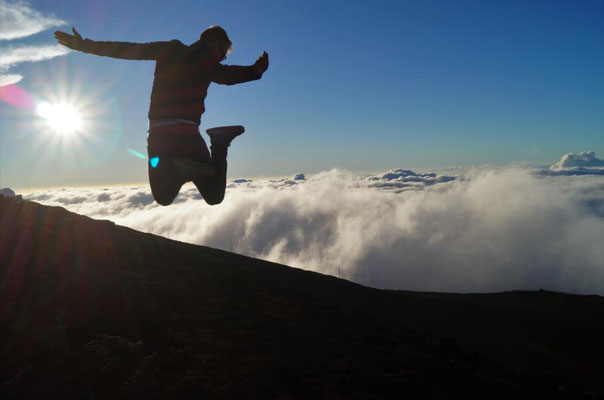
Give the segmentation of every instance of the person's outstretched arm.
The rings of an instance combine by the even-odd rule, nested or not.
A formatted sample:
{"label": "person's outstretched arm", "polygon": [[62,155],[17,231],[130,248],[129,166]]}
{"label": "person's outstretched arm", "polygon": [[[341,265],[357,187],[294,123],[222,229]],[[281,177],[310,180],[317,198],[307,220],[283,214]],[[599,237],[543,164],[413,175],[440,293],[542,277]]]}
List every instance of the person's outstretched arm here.
{"label": "person's outstretched arm", "polygon": [[269,63],[268,53],[264,51],[252,66],[224,65],[219,63],[214,70],[211,77],[212,82],[222,84],[231,85],[256,80],[261,78],[264,72],[268,69]]}
{"label": "person's outstretched arm", "polygon": [[133,60],[156,60],[160,55],[166,51],[173,42],[130,43],[128,42],[113,42],[95,41],[88,39],[83,39],[81,35],[77,32],[75,28],[72,27],[73,35],[60,31],[54,33],[55,37],[59,43],[71,49],[101,56],[105,56],[115,58]]}

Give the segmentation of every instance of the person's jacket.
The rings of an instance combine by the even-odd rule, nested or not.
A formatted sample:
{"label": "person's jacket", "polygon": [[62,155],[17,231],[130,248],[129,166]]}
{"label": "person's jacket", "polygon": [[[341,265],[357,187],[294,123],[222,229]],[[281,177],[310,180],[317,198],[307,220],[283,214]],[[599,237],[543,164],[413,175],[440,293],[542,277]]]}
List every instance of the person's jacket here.
{"label": "person's jacket", "polygon": [[197,42],[188,46],[177,40],[166,42],[138,43],[94,41],[87,39],[83,41],[82,52],[122,59],[137,60],[156,60],[155,73],[148,116],[150,120],[167,119],[187,119],[196,122],[199,126],[201,117],[206,108],[204,102],[210,82],[231,85],[260,79],[262,75],[252,66],[235,66],[221,64],[216,55],[211,54],[206,47]]}

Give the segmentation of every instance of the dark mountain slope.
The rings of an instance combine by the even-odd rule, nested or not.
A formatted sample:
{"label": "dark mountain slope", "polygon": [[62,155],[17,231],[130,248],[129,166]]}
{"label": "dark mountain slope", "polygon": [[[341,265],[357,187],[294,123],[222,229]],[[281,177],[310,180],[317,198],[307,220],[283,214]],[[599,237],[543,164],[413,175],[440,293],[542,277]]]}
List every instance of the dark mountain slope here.
{"label": "dark mountain slope", "polygon": [[603,377],[604,298],[596,296],[578,296],[546,292],[518,292],[472,295],[379,291],[338,279],[201,246],[186,244],[77,215],[60,208],[0,197],[0,395],[4,398],[196,398],[370,399],[393,398],[592,398],[604,390]]}

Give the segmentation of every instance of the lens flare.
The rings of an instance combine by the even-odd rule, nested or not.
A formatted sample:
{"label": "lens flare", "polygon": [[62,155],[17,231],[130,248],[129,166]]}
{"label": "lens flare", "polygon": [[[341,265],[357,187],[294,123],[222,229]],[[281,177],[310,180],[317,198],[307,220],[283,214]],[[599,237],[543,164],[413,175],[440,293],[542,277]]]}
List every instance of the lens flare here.
{"label": "lens flare", "polygon": [[12,85],[0,86],[0,100],[12,105],[16,107],[28,109],[33,109],[35,104],[34,100],[34,96],[24,89],[17,85],[13,84]]}
{"label": "lens flare", "polygon": [[135,150],[131,149],[127,149],[127,152],[136,157],[141,159],[146,160],[147,158],[145,155]]}

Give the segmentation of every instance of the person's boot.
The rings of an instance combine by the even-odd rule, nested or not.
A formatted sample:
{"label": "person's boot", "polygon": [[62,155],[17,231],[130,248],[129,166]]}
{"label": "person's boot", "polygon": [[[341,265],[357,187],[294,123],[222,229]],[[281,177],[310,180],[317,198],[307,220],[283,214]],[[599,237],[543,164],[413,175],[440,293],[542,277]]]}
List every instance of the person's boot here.
{"label": "person's boot", "polygon": [[211,144],[211,161],[217,177],[222,179],[226,179],[227,159],[226,161],[228,148],[234,138],[244,133],[245,129],[242,125],[237,125],[235,126],[227,126],[217,127],[206,130],[207,134],[210,136]]}
{"label": "person's boot", "polygon": [[211,141],[211,147],[222,148],[227,148],[230,144],[233,139],[238,136],[244,133],[245,129],[242,125],[236,125],[234,126],[225,126],[212,128],[205,130],[210,137]]}

